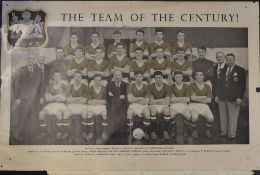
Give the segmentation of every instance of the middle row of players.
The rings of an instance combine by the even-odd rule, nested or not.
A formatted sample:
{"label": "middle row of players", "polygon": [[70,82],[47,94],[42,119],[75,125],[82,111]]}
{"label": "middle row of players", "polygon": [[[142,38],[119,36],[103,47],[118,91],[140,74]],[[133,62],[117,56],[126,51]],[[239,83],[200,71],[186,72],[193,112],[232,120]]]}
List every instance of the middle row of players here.
{"label": "middle row of players", "polygon": [[161,71],[165,79],[171,76],[171,72],[182,71],[184,77],[183,82],[193,81],[192,74],[192,62],[185,59],[185,51],[181,49],[177,49],[177,60],[171,61],[164,57],[163,53],[165,48],[158,46],[156,49],[156,55],[155,59],[149,60],[143,59],[143,51],[140,47],[135,50],[136,55],[135,59],[131,61],[130,59],[126,57],[123,43],[118,43],[116,47],[117,49],[117,53],[115,57],[110,60],[105,59],[105,52],[100,48],[96,48],[95,54],[97,59],[90,61],[86,59],[85,60],[83,48],[79,47],[75,49],[75,55],[74,59],[69,61],[67,68],[68,71],[63,75],[63,78],[68,79],[72,78],[75,72],[78,71],[82,72],[83,79],[92,79],[95,74],[98,74],[105,78],[109,77],[111,71],[112,74],[115,71],[121,71],[124,79],[126,81],[134,79],[135,72],[139,71],[142,72],[145,80],[149,80],[150,76],[154,74],[155,71]]}

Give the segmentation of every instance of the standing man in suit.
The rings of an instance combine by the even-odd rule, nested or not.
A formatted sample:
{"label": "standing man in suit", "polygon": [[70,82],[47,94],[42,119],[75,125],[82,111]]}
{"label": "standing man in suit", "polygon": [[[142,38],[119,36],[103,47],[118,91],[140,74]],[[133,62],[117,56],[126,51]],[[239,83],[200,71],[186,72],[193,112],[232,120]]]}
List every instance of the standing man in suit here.
{"label": "standing man in suit", "polygon": [[221,79],[221,77],[225,76],[228,65],[227,67],[226,63],[225,56],[224,52],[220,51],[216,53],[216,59],[217,63],[214,65],[214,69],[213,84],[213,93],[214,97],[216,97],[215,100],[217,103],[218,99],[216,96],[216,91],[216,90],[218,82],[219,81],[223,81],[219,79]]}
{"label": "standing man in suit", "polygon": [[120,139],[121,140],[120,144],[124,143],[125,142],[127,123],[126,114],[128,106],[127,101],[128,103],[127,96],[127,83],[123,82],[122,79],[122,74],[120,71],[116,70],[113,75],[113,77],[114,81],[111,82],[108,89],[108,107],[107,105],[109,112],[109,125],[111,129],[110,130],[110,136],[116,139]]}
{"label": "standing man in suit", "polygon": [[217,85],[216,94],[216,98],[215,100],[219,103],[220,117],[221,134],[224,138],[225,137],[227,136],[227,140],[230,141],[235,141],[236,135],[237,125],[240,108],[240,105],[242,101],[244,94],[246,86],[246,74],[245,70],[241,67],[235,64],[235,55],[232,53],[230,53],[226,55],[226,62],[227,66],[228,66],[224,77],[224,74],[219,80]]}
{"label": "standing man in suit", "polygon": [[16,87],[17,97],[15,103],[20,106],[21,112],[20,110],[20,114],[18,121],[17,131],[14,138],[22,144],[33,144],[37,132],[37,128],[39,124],[38,117],[39,112],[40,104],[43,103],[42,94],[43,90],[42,89],[43,85],[42,80],[42,72],[35,63],[35,55],[29,52],[26,59],[26,66],[21,67],[17,85],[19,85]]}
{"label": "standing man in suit", "polygon": [[42,94],[44,93],[49,84],[50,76],[50,65],[46,63],[46,58],[44,54],[43,53],[39,53],[37,59],[37,64],[36,64],[41,71],[42,73],[43,88],[44,92]]}

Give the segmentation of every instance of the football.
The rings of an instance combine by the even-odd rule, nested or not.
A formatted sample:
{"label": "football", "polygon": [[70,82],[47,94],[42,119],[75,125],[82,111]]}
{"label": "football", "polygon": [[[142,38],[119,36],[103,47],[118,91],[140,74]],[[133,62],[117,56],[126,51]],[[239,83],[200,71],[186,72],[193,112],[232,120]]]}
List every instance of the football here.
{"label": "football", "polygon": [[133,133],[133,137],[137,140],[141,140],[144,136],[144,133],[142,129],[138,128],[134,129]]}

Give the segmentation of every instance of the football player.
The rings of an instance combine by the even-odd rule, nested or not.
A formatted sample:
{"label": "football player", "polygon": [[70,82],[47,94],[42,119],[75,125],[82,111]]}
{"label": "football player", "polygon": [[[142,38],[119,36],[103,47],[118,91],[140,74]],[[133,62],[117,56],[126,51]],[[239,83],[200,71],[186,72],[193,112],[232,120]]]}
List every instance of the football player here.
{"label": "football player", "polygon": [[64,46],[64,53],[67,60],[72,60],[75,56],[75,51],[77,47],[84,47],[78,43],[78,35],[75,33],[71,33],[70,38],[70,42],[69,44]]}
{"label": "football player", "polygon": [[135,129],[133,128],[141,128],[145,131],[145,135],[148,136],[148,128],[150,124],[150,112],[148,106],[150,93],[149,95],[149,89],[148,85],[143,82],[143,76],[142,72],[136,72],[135,77],[135,81],[130,84],[128,88],[128,100],[130,104],[127,111],[127,124],[130,128],[130,132],[131,132]]}
{"label": "football player", "polygon": [[136,54],[135,52],[137,48],[141,48],[143,51],[143,56],[146,60],[148,58],[149,52],[149,44],[147,42],[143,41],[144,35],[144,30],[140,29],[139,29],[137,30],[136,31],[136,41],[130,44],[129,50],[130,56],[130,58],[134,59],[135,57],[136,59]]}
{"label": "football player", "polygon": [[[107,89],[105,86],[101,85],[101,80],[102,80],[100,75],[95,75],[94,80],[94,85],[90,87],[89,88],[89,93],[88,110],[88,114],[87,118],[90,119],[94,119],[94,117],[101,116],[102,118],[101,122],[102,128],[102,132],[101,136],[104,142],[105,141],[106,141],[108,137],[108,133],[107,125],[108,127],[107,117],[106,98],[107,93]],[[90,137],[96,136],[96,137],[94,138],[99,139],[99,136],[97,131],[95,135],[95,133],[90,133]],[[101,144],[97,142],[97,140],[96,139],[96,144]],[[97,126],[98,123],[94,124]]]}
{"label": "football player", "polygon": [[[165,83],[163,81],[163,76],[162,72],[159,71],[155,71],[154,74],[155,83],[152,83],[149,88],[150,90],[150,102],[149,100],[150,107],[150,115],[151,123],[150,127],[151,133],[151,138],[153,141],[157,140],[157,143],[161,143],[165,138],[165,141],[169,141],[170,137],[168,131],[164,129],[167,129],[168,129],[167,126],[169,126],[170,116],[169,104],[170,96],[169,86]],[[164,124],[167,127],[164,128]],[[156,139],[159,138],[158,140]]]}
{"label": "football player", "polygon": [[[110,59],[116,56],[117,50],[117,45],[118,43],[122,43],[121,38],[121,32],[119,31],[114,31],[113,34],[114,43],[113,43],[108,46],[107,53],[109,59]],[[124,47],[123,45],[125,52],[126,54],[127,48],[125,44],[124,44],[123,43]]]}
{"label": "football player", "polygon": [[87,105],[86,107],[87,99],[87,93],[88,87],[84,84],[82,82],[81,72],[75,72],[73,78],[73,82],[71,83],[69,87],[69,91],[67,99],[67,107],[64,113],[63,117],[66,122],[66,126],[68,126],[72,124],[72,115],[76,121],[74,126],[71,126],[72,130],[71,129],[72,133],[71,141],[75,140],[75,144],[81,144],[81,118],[86,118],[87,114]]}
{"label": "football player", "polygon": [[193,131],[192,136],[197,139],[198,135],[197,126],[197,122],[200,115],[206,119],[206,135],[209,139],[210,138],[212,137],[211,132],[210,130],[214,120],[214,117],[208,105],[211,101],[212,97],[212,91],[209,85],[203,82],[204,76],[203,72],[198,70],[195,74],[196,82],[190,85],[190,94],[191,98],[190,109],[192,117],[191,119],[192,121]]}
{"label": "football player", "polygon": [[108,79],[110,75],[110,71],[111,67],[110,61],[109,61],[106,59],[104,59],[105,55],[105,53],[103,49],[99,47],[97,47],[95,51],[95,60],[91,60],[89,63],[88,70],[88,77],[90,84],[91,85],[95,84],[92,81],[95,75],[100,75],[102,77],[102,81],[106,84]]}
{"label": "football player", "polygon": [[149,70],[149,63],[143,59],[143,49],[141,48],[136,48],[135,51],[135,55],[136,59],[131,61],[130,68],[130,78],[133,79],[135,78],[135,74],[138,72],[141,72],[143,76],[144,80],[146,80],[150,77]]}
{"label": "football player", "polygon": [[192,77],[192,62],[188,60],[187,60],[183,57],[185,56],[185,52],[182,48],[178,48],[176,51],[176,53],[177,59],[172,62],[172,77],[174,77],[174,76],[175,71],[181,71],[183,75],[183,80],[181,81],[185,82],[189,82],[193,80]]}
{"label": "football player", "polygon": [[91,33],[91,43],[87,45],[86,44],[85,51],[85,56],[86,58],[91,60],[95,60],[96,53],[95,52],[96,48],[98,48],[98,47],[102,49],[104,52],[105,50],[105,48],[103,44],[101,43],[100,42],[99,34],[98,32],[95,32]]}
{"label": "football player", "polygon": [[130,59],[126,57],[124,45],[122,43],[118,43],[116,46],[116,53],[115,57],[112,58],[111,61],[113,67],[111,71],[113,72],[118,71],[122,72],[122,80],[126,82],[128,82],[129,73],[130,63]]}
{"label": "football player", "polygon": [[68,69],[69,69],[68,72],[67,72],[70,79],[73,77],[74,73],[78,71],[81,72],[83,80],[84,79],[88,78],[87,77],[87,71],[88,63],[89,63],[87,59],[84,56],[84,51],[83,47],[77,47],[75,51],[75,57],[69,62]]}
{"label": "football player", "polygon": [[[66,82],[61,80],[61,73],[57,71],[54,71],[53,78],[53,83],[48,86],[45,96],[45,100],[47,104],[40,112],[39,114],[39,118],[41,126],[45,126],[48,125],[49,129],[47,129],[49,142],[53,143],[55,141],[55,137],[53,137],[53,133],[51,132],[56,132],[56,135],[57,139],[64,138],[66,138],[68,134],[64,129],[63,125],[66,125],[66,121],[63,117],[63,113],[66,108],[65,102],[66,100],[68,87]],[[53,119],[53,116],[56,124],[56,131],[51,130],[50,127],[51,129],[50,123],[47,124],[46,118],[51,119],[49,120]]]}
{"label": "football player", "polygon": [[[180,71],[175,71],[174,74],[175,83],[174,83],[170,89],[171,89],[171,96],[170,100],[171,104],[170,109],[171,123],[173,126],[176,122],[176,120],[175,120],[178,114],[182,116],[180,117],[184,117],[185,124],[187,125],[186,128],[189,126],[189,122],[191,118],[191,114],[190,112],[188,103],[190,102],[189,87],[187,84],[183,83],[183,73]],[[177,137],[176,138],[177,144],[183,144],[183,135],[180,135],[179,132],[175,132],[177,133]],[[177,126],[176,131],[183,131],[184,127],[183,129],[184,126]],[[183,128],[178,128],[178,127],[182,127]],[[183,134],[183,133],[184,132],[180,133]]]}
{"label": "football player", "polygon": [[173,57],[175,60],[178,56],[177,55],[177,50],[180,49],[184,50],[184,54],[185,54],[184,56],[190,59],[191,59],[192,49],[192,47],[190,43],[185,42],[185,35],[184,31],[181,31],[181,30],[177,32],[177,41],[174,45],[173,43],[172,50]]}
{"label": "football player", "polygon": [[[164,52],[164,48],[160,46],[159,46],[155,48],[156,52],[156,58],[151,60],[150,61],[149,66],[150,70],[150,74],[152,75],[157,71],[161,71],[162,74],[164,79],[168,79],[170,77],[171,71],[171,65],[170,60],[165,59],[163,56]],[[152,81],[150,82],[155,82],[153,81]]]}
{"label": "football player", "polygon": [[158,47],[162,47],[163,49],[163,56],[169,59],[170,59],[171,55],[171,49],[169,44],[163,40],[164,36],[163,30],[161,29],[156,29],[155,32],[155,41],[150,44],[150,54],[152,58],[155,58],[157,56],[156,49]]}

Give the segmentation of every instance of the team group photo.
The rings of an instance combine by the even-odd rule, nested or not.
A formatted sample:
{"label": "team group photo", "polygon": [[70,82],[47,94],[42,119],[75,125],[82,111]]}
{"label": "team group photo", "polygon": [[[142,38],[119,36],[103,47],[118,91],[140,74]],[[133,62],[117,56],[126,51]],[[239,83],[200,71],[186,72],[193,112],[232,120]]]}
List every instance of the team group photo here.
{"label": "team group photo", "polygon": [[46,31],[48,41],[43,48],[14,48],[11,54],[11,74],[10,134],[9,145],[189,145],[212,144],[249,144],[248,60],[248,33],[247,28],[212,28],[156,27],[116,28],[94,27],[48,27]]}

